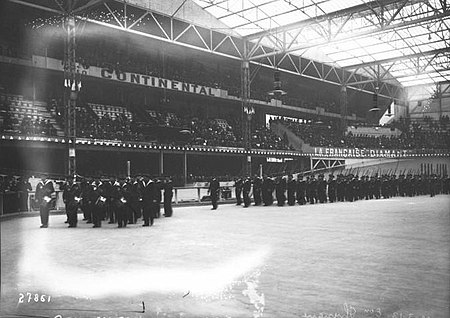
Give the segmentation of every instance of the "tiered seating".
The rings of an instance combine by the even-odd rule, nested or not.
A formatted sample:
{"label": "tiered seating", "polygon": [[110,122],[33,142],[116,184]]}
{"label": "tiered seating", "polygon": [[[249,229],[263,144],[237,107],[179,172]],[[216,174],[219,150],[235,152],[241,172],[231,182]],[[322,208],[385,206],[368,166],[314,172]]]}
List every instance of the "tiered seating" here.
{"label": "tiered seating", "polygon": [[375,136],[373,135],[359,135],[355,136],[351,131],[346,134],[342,133],[339,128],[334,126],[333,123],[325,124],[300,123],[299,121],[295,121],[283,118],[279,118],[271,121],[283,124],[293,132],[306,143],[311,146],[334,147],[351,147],[379,149],[450,149],[450,132],[447,130],[433,130],[425,131],[419,126],[407,123],[398,123],[395,127],[401,130],[401,134],[388,136],[384,135]]}
{"label": "tiered seating", "polygon": [[62,131],[57,129],[56,121],[52,116],[47,109],[47,105],[45,102],[37,101],[32,101],[24,99],[22,95],[5,94],[1,94],[0,97],[2,104],[3,113],[2,114],[4,124],[3,131],[31,135],[63,135]]}
{"label": "tiered seating", "polygon": [[132,113],[130,112],[124,107],[115,106],[98,104],[88,103],[88,105],[100,119],[101,118],[107,115],[112,119],[114,120],[120,116],[125,116],[128,120],[132,120]]}

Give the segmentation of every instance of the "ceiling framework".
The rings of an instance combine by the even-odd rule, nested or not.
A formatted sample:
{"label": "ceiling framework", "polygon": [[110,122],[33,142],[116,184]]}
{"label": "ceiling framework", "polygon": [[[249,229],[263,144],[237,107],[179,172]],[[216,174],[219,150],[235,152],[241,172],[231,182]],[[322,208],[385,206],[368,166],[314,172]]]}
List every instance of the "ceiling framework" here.
{"label": "ceiling framework", "polygon": [[[242,36],[234,36],[213,28],[208,29],[187,21],[121,0],[72,0],[67,2],[72,11],[80,20],[214,54],[238,60],[250,60],[252,64],[278,69],[294,74],[371,93],[376,91],[382,96],[399,100],[407,98],[403,87],[450,81],[450,0],[379,0],[375,1],[357,0],[192,0]],[[60,0],[9,0],[12,2],[55,13],[63,13],[64,8]],[[244,57],[244,45],[248,53]],[[314,55],[319,50],[324,53]]]}
{"label": "ceiling framework", "polygon": [[[342,67],[347,70],[357,69],[357,73],[371,78],[375,81],[383,80],[393,84],[408,86],[420,84],[432,84],[450,79],[450,1],[442,0],[404,0],[400,1],[386,0],[369,1],[365,0],[351,0],[345,1],[323,0],[245,1],[229,0],[225,1],[195,0],[224,23],[228,23],[232,29],[244,35],[251,43],[248,60],[260,60],[284,53],[290,53],[312,58],[317,49],[323,52],[323,56],[317,55],[317,60]],[[373,69],[374,65],[380,65],[381,73],[374,74]],[[244,13],[251,21],[244,22]],[[428,54],[436,50],[442,50],[436,54]],[[312,48],[315,52],[308,54]],[[408,60],[405,56],[412,56]]]}

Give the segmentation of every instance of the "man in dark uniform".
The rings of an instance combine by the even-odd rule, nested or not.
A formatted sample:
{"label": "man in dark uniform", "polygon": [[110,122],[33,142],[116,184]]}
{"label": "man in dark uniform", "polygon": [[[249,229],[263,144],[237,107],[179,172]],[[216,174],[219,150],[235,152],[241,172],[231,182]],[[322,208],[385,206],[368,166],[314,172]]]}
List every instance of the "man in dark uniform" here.
{"label": "man in dark uniform", "polygon": [[92,223],[92,217],[93,203],[90,199],[92,195],[91,194],[92,189],[90,185],[90,183],[88,179],[82,179],[81,182],[80,186],[81,194],[81,198],[82,198],[80,206],[83,213],[84,219],[82,219],[87,221],[87,223]]}
{"label": "man in dark uniform", "polygon": [[445,174],[444,173],[443,182],[443,194],[450,194],[450,176],[449,176]]}
{"label": "man in dark uniform", "polygon": [[121,180],[118,185],[117,194],[118,192],[118,199],[116,202],[117,210],[117,214],[118,228],[126,227],[130,218],[131,210],[129,207],[130,194],[129,183],[125,180]]}
{"label": "man in dark uniform", "polygon": [[243,184],[243,180],[240,178],[239,178],[235,180],[235,194],[237,202],[236,204],[239,205],[243,204],[242,203],[242,198]]}
{"label": "man in dark uniform", "polygon": [[323,174],[319,174],[317,184],[317,191],[318,201],[321,203],[326,203],[327,201],[327,197],[326,192],[327,184],[325,180],[324,181],[324,176]]}
{"label": "man in dark uniform", "polygon": [[93,227],[96,228],[101,227],[101,222],[105,217],[106,209],[106,205],[105,186],[97,177],[91,185],[91,202],[94,202],[92,216],[93,223]]}
{"label": "man in dark uniform", "polygon": [[434,197],[436,195],[438,186],[438,180],[436,175],[434,174],[432,174],[429,179],[429,191],[430,197]]}
{"label": "man in dark uniform", "polygon": [[295,197],[297,186],[296,181],[294,180],[292,175],[290,175],[288,176],[287,187],[287,197],[288,205],[291,206],[295,205],[295,201],[296,197]]}
{"label": "man in dark uniform", "polygon": [[297,181],[296,198],[299,205],[304,205],[306,202],[305,195],[306,197],[306,182],[304,179],[303,175],[299,175],[301,174],[297,175]]}
{"label": "man in dark uniform", "polygon": [[80,205],[81,200],[81,188],[79,184],[74,180],[65,190],[65,194],[66,206],[68,218],[69,228],[77,227],[77,219],[78,221],[77,215],[78,209]]}
{"label": "man in dark uniform", "polygon": [[286,199],[285,193],[286,189],[286,181],[285,179],[281,177],[277,177],[275,183],[275,189],[277,201],[277,206],[284,206]]}
{"label": "man in dark uniform", "polygon": [[219,182],[216,178],[212,178],[209,185],[208,192],[210,195],[210,196],[212,203],[212,210],[216,210],[218,207],[218,201],[220,193],[220,186]]}
{"label": "man in dark uniform", "polygon": [[131,181],[132,196],[131,200],[132,200],[131,204],[134,216],[134,218],[133,216],[134,222],[132,223],[137,223],[137,221],[141,216],[142,218],[142,203],[141,182],[137,179],[139,178],[136,178]]}
{"label": "man in dark uniform", "polygon": [[384,199],[390,198],[389,197],[389,182],[388,177],[387,175],[383,175],[381,183],[381,193]]}
{"label": "man in dark uniform", "polygon": [[156,200],[154,207],[155,211],[155,218],[160,218],[161,205],[162,197],[162,185],[161,180],[157,179],[159,178],[154,178],[154,180],[153,181],[155,186]]}
{"label": "man in dark uniform", "polygon": [[50,179],[49,181],[46,176],[43,176],[40,182],[37,184],[35,197],[36,201],[39,205],[40,208],[41,228],[48,228],[49,213],[53,197],[55,194],[53,183]]}
{"label": "man in dark uniform", "polygon": [[138,201],[137,182],[133,179],[128,177],[126,180],[126,194],[128,210],[128,224],[135,224],[137,220],[137,214],[136,210],[137,210]]}
{"label": "man in dark uniform", "polygon": [[68,202],[67,197],[68,199],[69,190],[73,183],[73,177],[71,176],[67,176],[65,181],[62,187],[63,193],[62,198],[63,196],[63,201],[65,205],[66,219],[67,220],[63,223],[69,223],[69,213]]}
{"label": "man in dark uniform", "polygon": [[253,191],[254,205],[256,206],[261,205],[262,201],[262,179],[259,177],[255,176],[253,183]]}
{"label": "man in dark uniform", "polygon": [[345,199],[345,180],[343,174],[338,174],[337,180],[336,183],[337,188],[336,189],[337,199],[339,202],[343,202]]}
{"label": "man in dark uniform", "polygon": [[328,197],[330,202],[332,203],[336,201],[336,180],[334,180],[334,175],[332,174],[331,173],[328,177],[328,183],[327,181],[328,191]]}
{"label": "man in dark uniform", "polygon": [[252,187],[251,181],[250,177],[248,177],[244,180],[242,189],[243,195],[244,207],[247,208],[251,203],[250,194]]}
{"label": "man in dark uniform", "polygon": [[262,188],[263,201],[265,206],[269,206],[273,204],[273,197],[274,183],[272,179],[266,176],[265,176],[263,181]]}
{"label": "man in dark uniform", "polygon": [[110,196],[110,219],[109,224],[115,223],[118,219],[120,211],[118,210],[121,208],[121,204],[119,200],[121,199],[121,187],[120,183],[118,179],[115,180],[111,182],[112,186],[111,186],[109,194]]}
{"label": "man in dark uniform", "polygon": [[143,220],[144,222],[143,226],[149,226],[150,219],[151,213],[151,206],[152,202],[151,193],[151,186],[152,181],[148,176],[144,176],[141,185],[141,192],[142,196]]}
{"label": "man in dark uniform", "polygon": [[114,194],[115,190],[114,189],[114,185],[116,181],[115,178],[110,178],[110,180],[105,180],[105,187],[106,189],[105,194],[107,199],[106,204],[107,202],[107,217],[109,220],[108,224],[112,224],[115,223],[116,219],[116,214],[115,216],[116,211],[114,203]]}
{"label": "man in dark uniform", "polygon": [[307,180],[307,186],[306,193],[307,199],[308,199],[310,204],[315,204],[313,203],[317,202],[317,180],[316,180],[314,175],[311,175]]}
{"label": "man in dark uniform", "polygon": [[367,176],[362,176],[361,179],[360,188],[361,186],[361,199],[369,200],[369,189],[370,191],[369,182],[369,177]]}
{"label": "man in dark uniform", "polygon": [[170,178],[166,178],[163,188],[164,190],[164,216],[167,217],[171,217],[173,213],[172,205],[173,191],[173,186],[172,181]]}
{"label": "man in dark uniform", "polygon": [[377,174],[376,173],[373,185],[374,192],[374,196],[376,199],[380,199],[381,197],[381,179],[379,175]]}
{"label": "man in dark uniform", "polygon": [[20,211],[28,211],[28,194],[32,189],[32,188],[27,176],[26,178],[25,176],[20,178],[17,187],[18,192],[19,208]]}
{"label": "man in dark uniform", "polygon": [[149,226],[153,225],[159,203],[157,202],[159,199],[158,188],[154,181],[147,177],[143,180],[145,181],[143,191],[143,214],[144,222],[143,226]]}
{"label": "man in dark uniform", "polygon": [[398,178],[398,192],[401,197],[405,197],[406,196],[405,185],[405,178],[403,174],[400,174]]}

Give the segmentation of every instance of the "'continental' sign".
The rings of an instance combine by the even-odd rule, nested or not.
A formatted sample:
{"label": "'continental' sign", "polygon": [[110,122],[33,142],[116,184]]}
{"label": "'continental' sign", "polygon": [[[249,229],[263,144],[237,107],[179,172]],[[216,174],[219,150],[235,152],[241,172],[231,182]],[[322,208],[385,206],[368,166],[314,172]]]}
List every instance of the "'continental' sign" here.
{"label": "'continental' sign", "polygon": [[[106,68],[101,68],[94,66],[90,66],[89,68],[85,68],[80,64],[77,63],[76,71],[82,75],[111,80],[119,82],[158,88],[174,90],[182,92],[190,93],[207,96],[222,97],[227,95],[225,91],[220,89],[179,81],[141,74],[117,71]],[[33,55],[32,60],[33,66],[43,68],[63,71],[63,63],[59,60],[51,58]]]}
{"label": "'continental' sign", "polygon": [[403,157],[407,155],[413,153],[408,150],[401,150],[393,149],[395,150],[381,149],[354,148],[334,148],[318,147],[314,147],[314,155],[320,156],[333,157],[366,157],[370,158],[385,157]]}
{"label": "'continental' sign", "polygon": [[183,82],[172,80],[151,76],[144,75],[140,74],[116,71],[113,71],[109,69],[103,68],[100,72],[100,76],[105,79],[115,80],[118,81],[133,84],[143,85],[151,87],[168,89],[197,94],[209,96],[215,96],[219,97],[220,95],[217,89],[205,86]]}

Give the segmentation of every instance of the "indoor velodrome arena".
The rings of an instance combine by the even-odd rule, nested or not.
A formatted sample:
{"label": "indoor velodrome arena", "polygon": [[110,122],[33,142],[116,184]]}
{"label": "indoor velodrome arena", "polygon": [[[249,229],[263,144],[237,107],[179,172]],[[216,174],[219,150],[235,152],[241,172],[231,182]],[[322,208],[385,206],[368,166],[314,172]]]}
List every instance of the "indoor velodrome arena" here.
{"label": "indoor velodrome arena", "polygon": [[450,318],[450,0],[1,0],[0,5],[0,192],[1,262],[0,318]]}

